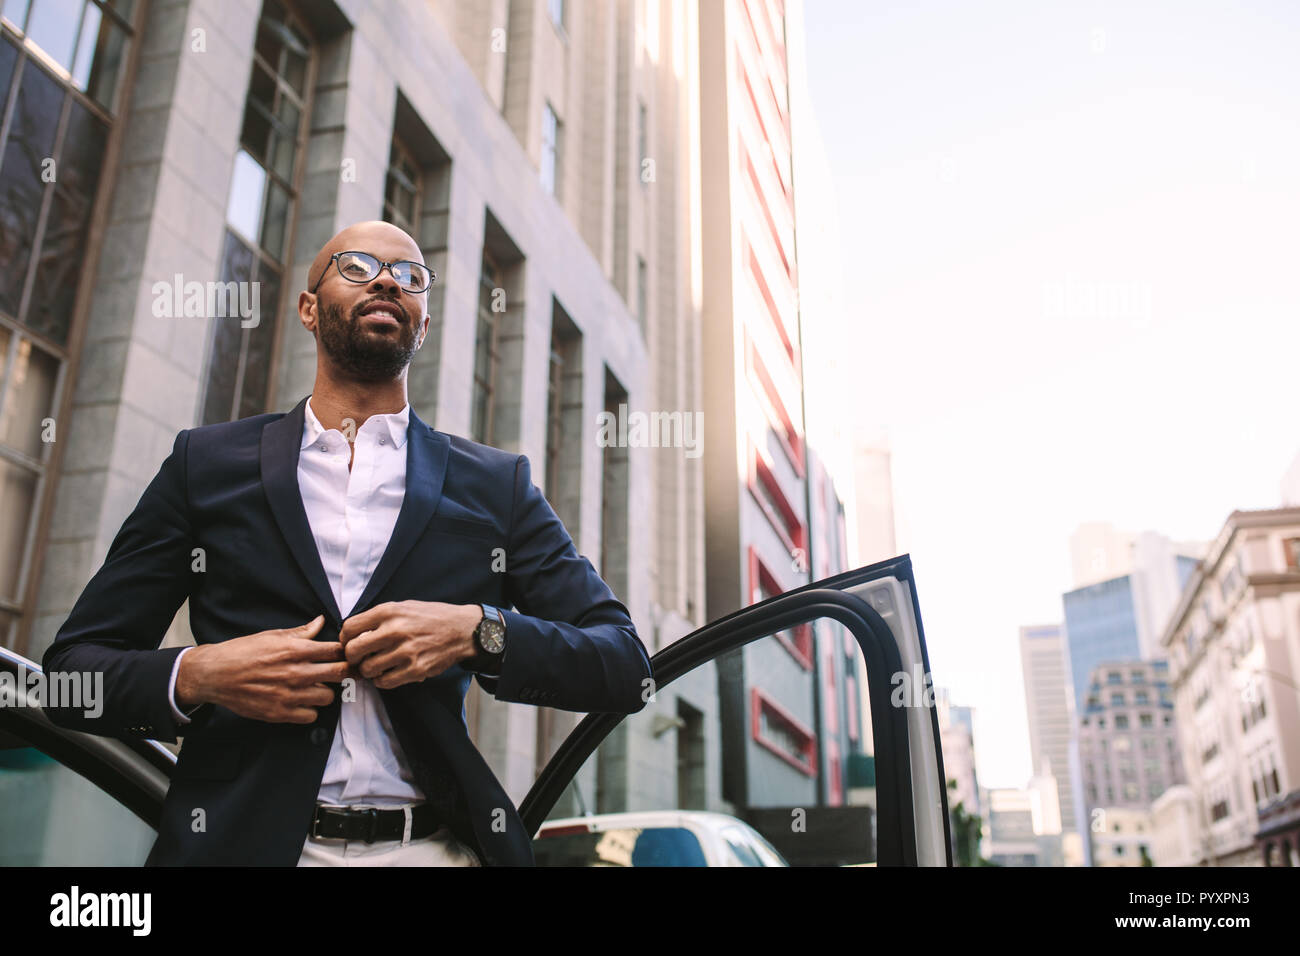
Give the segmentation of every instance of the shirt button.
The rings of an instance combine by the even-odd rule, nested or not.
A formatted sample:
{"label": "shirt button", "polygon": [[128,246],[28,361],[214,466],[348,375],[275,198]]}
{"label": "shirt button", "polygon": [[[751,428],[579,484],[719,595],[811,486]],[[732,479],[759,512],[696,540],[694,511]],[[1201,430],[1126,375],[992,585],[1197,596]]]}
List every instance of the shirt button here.
{"label": "shirt button", "polygon": [[384,444],[386,443],[386,439],[382,437],[379,440],[379,444],[383,445]]}
{"label": "shirt button", "polygon": [[320,450],[324,451],[328,450],[327,446],[323,441],[319,446]]}

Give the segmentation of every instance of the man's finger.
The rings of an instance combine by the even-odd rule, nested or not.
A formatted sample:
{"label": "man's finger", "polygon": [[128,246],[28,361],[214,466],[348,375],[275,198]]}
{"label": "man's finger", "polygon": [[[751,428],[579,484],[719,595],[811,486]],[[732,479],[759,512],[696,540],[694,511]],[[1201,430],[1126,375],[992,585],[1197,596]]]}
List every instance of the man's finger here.
{"label": "man's finger", "polygon": [[323,626],[325,617],[322,613],[312,620],[296,627],[280,630],[288,636],[311,638],[318,633]]}
{"label": "man's finger", "polygon": [[386,602],[349,618],[344,621],[340,630],[339,639],[345,645],[351,640],[359,635],[380,625],[396,612],[396,606],[394,602]]}
{"label": "man's finger", "polygon": [[310,686],[292,696],[291,700],[295,705],[304,706],[323,707],[333,703],[335,696],[334,689],[318,683]]}
{"label": "man's finger", "polygon": [[310,724],[316,721],[317,714],[314,709],[306,707],[296,707],[291,709],[286,713],[284,722],[299,724]]}
{"label": "man's finger", "polygon": [[313,683],[340,683],[345,679],[355,675],[352,667],[346,660],[324,664],[312,664],[303,669],[303,680],[309,680]]}
{"label": "man's finger", "polygon": [[321,662],[334,662],[344,660],[345,654],[343,645],[335,641],[315,641],[309,640],[301,642],[298,648],[301,657],[304,661]]}
{"label": "man's finger", "polygon": [[402,666],[401,662],[394,652],[371,655],[361,663],[358,669],[362,676],[373,680],[386,672]]}
{"label": "man's finger", "polygon": [[344,653],[348,661],[354,665],[358,664],[369,656],[387,649],[400,637],[392,628],[385,624],[373,630],[357,636],[344,645]]}

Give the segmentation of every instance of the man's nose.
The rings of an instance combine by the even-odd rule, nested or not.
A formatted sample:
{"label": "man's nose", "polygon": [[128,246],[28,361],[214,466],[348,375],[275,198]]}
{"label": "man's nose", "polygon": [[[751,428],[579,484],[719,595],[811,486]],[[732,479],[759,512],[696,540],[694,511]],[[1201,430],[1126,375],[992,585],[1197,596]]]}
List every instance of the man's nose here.
{"label": "man's nose", "polygon": [[378,292],[383,291],[394,295],[401,292],[401,287],[391,273],[392,265],[386,265],[381,268],[379,273],[372,282],[370,287],[372,291]]}

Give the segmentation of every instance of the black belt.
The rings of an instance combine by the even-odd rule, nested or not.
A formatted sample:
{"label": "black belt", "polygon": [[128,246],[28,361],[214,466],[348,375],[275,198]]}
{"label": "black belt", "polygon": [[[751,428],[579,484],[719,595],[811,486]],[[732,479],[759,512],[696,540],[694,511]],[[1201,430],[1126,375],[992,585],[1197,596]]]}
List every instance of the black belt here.
{"label": "black belt", "polygon": [[[403,809],[356,808],[328,806],[317,803],[308,835],[315,837],[334,838],[372,843],[378,840],[401,840],[405,834],[406,816]],[[436,832],[443,824],[430,804],[422,804],[411,808],[411,839],[423,838]]]}

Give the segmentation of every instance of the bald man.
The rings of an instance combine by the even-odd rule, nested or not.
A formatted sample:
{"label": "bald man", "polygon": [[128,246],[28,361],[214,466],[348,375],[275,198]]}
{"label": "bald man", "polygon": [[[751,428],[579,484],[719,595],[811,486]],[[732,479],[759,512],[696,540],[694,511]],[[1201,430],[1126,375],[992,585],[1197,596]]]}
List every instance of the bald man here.
{"label": "bald man", "polygon": [[[582,711],[636,713],[653,691],[649,658],[626,609],[582,555],[532,479],[528,458],[437,431],[418,419],[407,400],[407,371],[429,328],[428,293],[434,278],[412,237],[394,225],[374,220],[340,230],[316,255],[297,303],[299,321],[318,343],[314,388],[293,410],[184,430],[45,655],[45,671],[103,674],[104,703],[97,717],[65,706],[46,709],[57,724],[98,734],[183,741],[150,864],[379,865],[532,865],[531,842],[511,801],[468,737],[463,703],[471,678],[499,699]],[[158,648],[177,609],[188,597],[195,647]]]}

